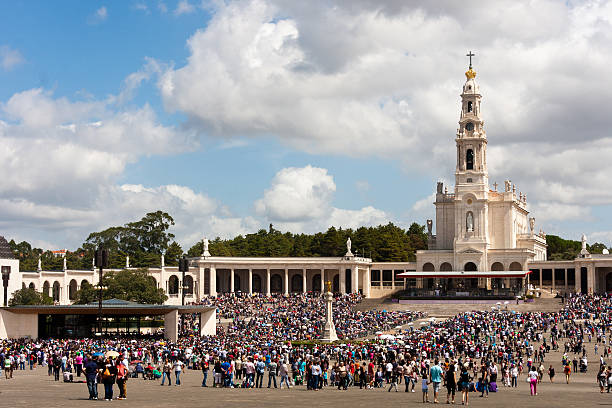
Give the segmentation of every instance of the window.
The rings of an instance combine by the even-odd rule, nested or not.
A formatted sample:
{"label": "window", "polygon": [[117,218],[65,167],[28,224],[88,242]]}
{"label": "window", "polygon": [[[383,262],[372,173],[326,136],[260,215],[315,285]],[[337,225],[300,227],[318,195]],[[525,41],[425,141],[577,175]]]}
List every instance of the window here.
{"label": "window", "polygon": [[473,181],[473,179],[471,178],[467,178],[466,181],[468,183],[472,183]]}
{"label": "window", "polygon": [[465,125],[465,129],[470,132],[474,130],[474,124],[471,122],[469,122]]}
{"label": "window", "polygon": [[467,112],[472,112],[473,110],[473,102],[471,101],[469,101],[467,105]]}
{"label": "window", "polygon": [[474,168],[474,153],[472,149],[468,149],[466,153],[466,169],[469,170],[473,170]]}

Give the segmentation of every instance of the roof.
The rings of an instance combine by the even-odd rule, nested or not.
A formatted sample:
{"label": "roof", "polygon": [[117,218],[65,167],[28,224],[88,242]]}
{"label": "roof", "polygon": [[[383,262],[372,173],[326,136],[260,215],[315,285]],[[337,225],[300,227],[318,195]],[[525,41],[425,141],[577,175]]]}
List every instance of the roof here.
{"label": "roof", "polygon": [[[180,313],[201,313],[216,309],[216,308],[193,305],[185,305],[187,306],[175,305],[139,304],[139,303],[116,299],[109,299],[102,302],[103,315],[137,315],[144,316],[163,315],[176,310]],[[93,302],[88,304],[80,305],[75,304],[71,305],[22,305],[2,308],[14,313],[64,314],[98,314],[98,302]]]}
{"label": "roof", "polygon": [[3,236],[0,236],[0,259],[15,259],[15,257],[12,250],[11,250],[10,246],[6,240]]}

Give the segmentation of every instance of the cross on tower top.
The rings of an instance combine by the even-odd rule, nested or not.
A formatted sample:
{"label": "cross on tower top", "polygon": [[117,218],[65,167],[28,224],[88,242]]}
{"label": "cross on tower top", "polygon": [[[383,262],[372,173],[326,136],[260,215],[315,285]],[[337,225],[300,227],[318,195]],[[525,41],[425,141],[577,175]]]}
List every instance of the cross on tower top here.
{"label": "cross on tower top", "polygon": [[465,55],[469,57],[469,69],[472,69],[472,57],[476,55],[471,51],[470,50],[468,54]]}

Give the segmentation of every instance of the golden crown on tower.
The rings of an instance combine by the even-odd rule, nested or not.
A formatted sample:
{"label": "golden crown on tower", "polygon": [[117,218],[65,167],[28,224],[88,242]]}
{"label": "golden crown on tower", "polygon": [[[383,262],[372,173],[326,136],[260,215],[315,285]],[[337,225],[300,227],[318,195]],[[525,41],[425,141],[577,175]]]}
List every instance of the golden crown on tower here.
{"label": "golden crown on tower", "polygon": [[465,72],[466,78],[468,79],[472,79],[476,77],[476,71],[474,71],[471,67],[469,70]]}

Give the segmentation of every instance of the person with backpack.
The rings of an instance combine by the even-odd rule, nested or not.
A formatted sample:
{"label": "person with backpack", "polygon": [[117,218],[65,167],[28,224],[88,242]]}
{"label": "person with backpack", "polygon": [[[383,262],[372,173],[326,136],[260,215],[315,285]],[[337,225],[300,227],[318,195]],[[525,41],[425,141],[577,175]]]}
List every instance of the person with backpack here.
{"label": "person with backpack", "polygon": [[117,372],[117,368],[110,356],[107,360],[102,373],[102,381],[104,385],[105,391],[105,397],[104,397],[106,401],[111,401],[113,398],[113,385],[116,381]]}

